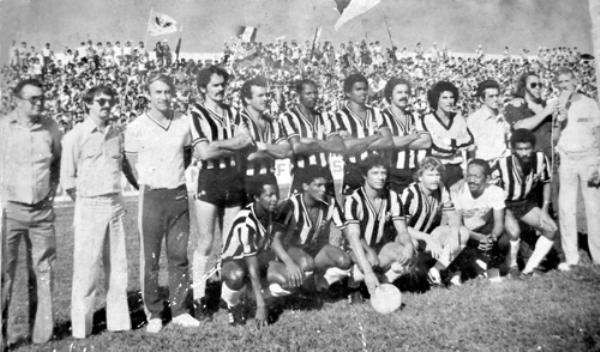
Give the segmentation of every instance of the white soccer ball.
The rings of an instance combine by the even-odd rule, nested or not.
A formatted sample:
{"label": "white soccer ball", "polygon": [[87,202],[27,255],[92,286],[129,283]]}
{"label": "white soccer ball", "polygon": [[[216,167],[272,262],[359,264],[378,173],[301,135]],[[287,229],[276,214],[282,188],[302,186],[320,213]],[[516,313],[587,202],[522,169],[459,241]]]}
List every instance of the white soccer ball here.
{"label": "white soccer ball", "polygon": [[401,293],[399,289],[395,286],[391,284],[385,283],[378,286],[375,291],[370,300],[372,306],[375,311],[381,314],[388,314],[393,312],[400,308],[401,304]]}

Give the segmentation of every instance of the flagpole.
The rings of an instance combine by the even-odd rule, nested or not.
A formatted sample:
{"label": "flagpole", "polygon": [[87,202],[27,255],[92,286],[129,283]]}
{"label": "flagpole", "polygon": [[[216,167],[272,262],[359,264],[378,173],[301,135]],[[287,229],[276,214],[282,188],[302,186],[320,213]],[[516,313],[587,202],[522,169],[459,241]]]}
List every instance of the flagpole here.
{"label": "flagpole", "polygon": [[148,20],[146,26],[144,40],[144,47],[147,48],[148,48],[147,42],[148,38],[148,25],[149,25],[152,18],[153,11],[153,7],[151,7],[149,14]]}
{"label": "flagpole", "polygon": [[179,37],[176,48],[176,60],[175,60],[178,64],[180,53],[182,40],[183,24],[180,25]]}
{"label": "flagpole", "polygon": [[379,8],[379,12],[382,14],[385,25],[389,40],[390,40],[391,47],[394,47],[394,43],[393,41],[391,32],[389,24],[387,17],[385,13],[380,6]]}

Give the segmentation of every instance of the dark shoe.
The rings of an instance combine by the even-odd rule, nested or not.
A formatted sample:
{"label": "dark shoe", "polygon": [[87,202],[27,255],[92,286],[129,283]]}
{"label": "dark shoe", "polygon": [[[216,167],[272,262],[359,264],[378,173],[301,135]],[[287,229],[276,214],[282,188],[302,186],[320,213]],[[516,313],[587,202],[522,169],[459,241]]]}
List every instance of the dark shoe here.
{"label": "dark shoe", "polygon": [[348,295],[348,303],[351,305],[364,303],[365,299],[361,291],[359,290],[355,290]]}
{"label": "dark shoe", "polygon": [[233,326],[236,325],[244,325],[246,321],[245,310],[244,305],[241,303],[235,306],[231,307],[227,306],[226,311],[227,309],[227,317],[229,325]]}
{"label": "dark shoe", "polygon": [[198,320],[202,321],[206,320],[210,320],[212,317],[211,311],[209,310],[206,298],[204,297],[198,300],[194,300],[193,305],[193,309],[194,317]]}

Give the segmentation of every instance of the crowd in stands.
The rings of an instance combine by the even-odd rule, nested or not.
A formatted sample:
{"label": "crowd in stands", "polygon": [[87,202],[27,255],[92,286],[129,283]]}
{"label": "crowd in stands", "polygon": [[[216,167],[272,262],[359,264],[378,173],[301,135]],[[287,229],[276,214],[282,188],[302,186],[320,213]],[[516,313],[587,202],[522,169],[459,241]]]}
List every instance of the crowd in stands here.
{"label": "crowd in stands", "polygon": [[[205,65],[220,63],[233,75],[226,98],[235,108],[241,105],[239,91],[243,82],[252,76],[263,75],[270,83],[270,112],[277,115],[294,99],[293,82],[301,78],[312,79],[320,85],[319,105],[326,110],[335,110],[343,100],[341,82],[351,72],[360,72],[368,78],[370,89],[369,103],[378,106],[383,105],[383,89],[390,76],[404,76],[414,84],[411,102],[412,110],[422,115],[427,112],[426,90],[438,80],[449,80],[459,88],[460,96],[458,107],[464,117],[476,110],[479,105],[475,95],[477,83],[488,78],[496,79],[502,86],[501,97],[505,103],[513,96],[517,80],[521,72],[532,71],[538,73],[543,85],[542,96],[549,98],[557,93],[551,77],[557,67],[564,66],[574,69],[581,82],[580,91],[590,96],[595,96],[596,89],[593,61],[583,58],[577,48],[539,48],[535,56],[524,50],[518,55],[511,55],[507,47],[503,55],[487,55],[480,45],[472,54],[455,54],[434,44],[427,50],[419,42],[411,53],[405,47],[385,47],[379,42],[345,42],[336,46],[326,41],[313,46],[311,42],[278,41],[267,43],[255,42],[243,43],[234,40],[225,43],[223,56],[220,61],[184,59],[170,49],[166,41],[157,42],[151,53],[142,42],[83,42],[75,49],[66,46],[61,53],[48,42],[40,49],[23,41],[19,46],[15,41],[11,49],[9,63],[0,69],[0,87],[5,93],[21,78],[41,78],[46,86],[46,111],[57,120],[64,132],[83,119],[84,113],[81,97],[86,90],[95,85],[108,84],[117,90],[119,101],[114,112],[122,124],[130,121],[146,108],[146,99],[142,93],[141,85],[149,72],[160,70],[173,76],[177,86],[177,109],[185,111],[191,102],[200,98],[194,83],[195,73]],[[12,101],[11,94],[2,94],[0,114],[10,111]]]}

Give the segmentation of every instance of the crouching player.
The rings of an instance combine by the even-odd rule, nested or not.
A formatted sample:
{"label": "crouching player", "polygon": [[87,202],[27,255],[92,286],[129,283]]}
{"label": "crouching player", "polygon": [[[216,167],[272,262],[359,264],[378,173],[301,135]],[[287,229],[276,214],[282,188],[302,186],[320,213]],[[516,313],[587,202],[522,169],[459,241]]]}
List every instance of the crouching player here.
{"label": "crouching player", "polygon": [[[355,265],[353,271],[354,283],[364,281],[371,296],[379,284],[375,271],[385,273],[383,279],[390,283],[394,281],[407,271],[412,262],[414,252],[414,248],[407,230],[401,201],[398,195],[393,191],[385,188],[387,176],[387,167],[383,159],[376,155],[372,155],[362,161],[360,171],[363,178],[363,186],[355,190],[345,201],[344,214],[346,221],[346,237]],[[357,299],[362,299],[358,290],[350,295],[351,303]]]}
{"label": "crouching player", "polygon": [[[221,297],[227,306],[229,323],[233,325],[244,322],[244,308],[241,303],[248,281],[250,282],[256,303],[256,321],[258,328],[267,324],[267,308],[263,294],[262,284],[267,283],[271,291],[281,291],[283,286],[287,286],[289,279],[284,265],[275,261],[276,255],[270,248],[271,240],[275,232],[282,231],[283,226],[274,221],[276,214],[279,197],[279,190],[274,178],[269,175],[257,175],[252,178],[252,182],[246,185],[249,194],[254,201],[241,210],[235,218],[228,234],[224,239],[222,255],[222,268],[221,275],[223,280]],[[312,261],[306,261],[306,266],[301,266],[301,270],[312,271]]]}
{"label": "crouching player", "polygon": [[[318,166],[306,166],[302,173],[302,179],[298,181],[302,188],[302,193],[292,196],[288,201],[284,211],[285,212],[286,236],[282,236],[284,232],[279,232],[275,235],[272,246],[275,253],[283,253],[279,257],[285,265],[291,281],[288,285],[299,286],[302,280],[301,269],[302,263],[306,263],[306,255],[314,262],[315,271],[314,275],[316,290],[325,290],[332,284],[350,275],[352,263],[350,256],[340,248],[329,244],[331,226],[335,225],[339,230],[343,230],[344,225],[343,214],[335,198],[329,195],[327,188],[333,181],[322,172],[322,168]],[[287,247],[287,251],[277,249]]]}

